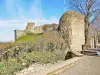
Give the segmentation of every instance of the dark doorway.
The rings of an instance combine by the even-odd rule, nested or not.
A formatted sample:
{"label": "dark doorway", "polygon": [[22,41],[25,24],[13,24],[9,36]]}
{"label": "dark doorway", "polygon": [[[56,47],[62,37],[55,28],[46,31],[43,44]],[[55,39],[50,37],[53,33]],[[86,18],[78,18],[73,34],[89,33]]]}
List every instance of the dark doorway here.
{"label": "dark doorway", "polygon": [[65,55],[65,60],[72,58],[72,52],[67,52],[66,57]]}

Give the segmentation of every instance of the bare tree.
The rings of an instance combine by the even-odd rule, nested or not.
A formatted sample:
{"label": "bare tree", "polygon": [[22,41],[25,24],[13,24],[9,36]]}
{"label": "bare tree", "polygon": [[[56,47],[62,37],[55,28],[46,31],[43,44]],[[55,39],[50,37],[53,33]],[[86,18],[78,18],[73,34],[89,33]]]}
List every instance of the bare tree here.
{"label": "bare tree", "polygon": [[97,31],[100,32],[100,16],[98,16],[95,21],[94,23],[95,23]]}
{"label": "bare tree", "polygon": [[100,13],[100,0],[71,0],[71,6],[72,10],[73,10],[77,11],[84,15],[85,29],[85,43],[87,47],[88,41],[87,43],[88,38],[88,34],[89,26],[95,21],[97,17]]}
{"label": "bare tree", "polygon": [[97,38],[99,42],[100,40],[100,16],[98,16],[95,21],[96,22],[94,22],[96,27],[97,33]]}

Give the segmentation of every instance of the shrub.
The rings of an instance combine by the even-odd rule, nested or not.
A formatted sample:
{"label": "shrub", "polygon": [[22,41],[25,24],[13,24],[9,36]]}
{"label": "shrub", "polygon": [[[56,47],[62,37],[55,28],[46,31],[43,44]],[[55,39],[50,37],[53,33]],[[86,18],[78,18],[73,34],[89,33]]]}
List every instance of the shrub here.
{"label": "shrub", "polygon": [[16,58],[5,60],[1,62],[0,63],[1,66],[0,71],[0,75],[15,75],[15,72],[22,70],[24,68],[28,68],[31,64],[39,62],[41,64],[53,63],[58,61],[59,60],[64,60],[64,56],[63,58],[64,55],[62,51],[58,50],[59,51],[51,51],[53,52],[49,51],[33,51],[30,53],[24,52],[19,56]]}
{"label": "shrub", "polygon": [[41,64],[54,63],[60,60],[64,60],[65,57],[64,52],[65,48],[64,44],[57,44],[59,43],[55,44],[55,43],[51,41],[46,41],[42,40],[38,43],[28,42],[13,44],[10,46],[4,49],[0,49],[0,68],[1,66],[0,71],[0,75],[14,75],[14,73],[23,69],[24,68],[28,68],[31,64],[36,63],[37,63],[37,62]]}
{"label": "shrub", "polygon": [[15,75],[15,72],[23,69],[22,64],[18,63],[16,59],[10,59],[6,61],[4,61],[0,62],[4,64],[4,68],[3,66],[0,70],[0,75]]}

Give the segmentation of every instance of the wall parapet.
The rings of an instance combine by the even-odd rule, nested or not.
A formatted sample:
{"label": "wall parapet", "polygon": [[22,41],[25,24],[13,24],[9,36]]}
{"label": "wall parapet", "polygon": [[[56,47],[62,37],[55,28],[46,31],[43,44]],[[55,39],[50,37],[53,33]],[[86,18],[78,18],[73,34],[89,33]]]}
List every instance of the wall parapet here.
{"label": "wall parapet", "polygon": [[16,40],[20,37],[26,35],[26,33],[22,30],[14,30],[15,34],[15,40]]}

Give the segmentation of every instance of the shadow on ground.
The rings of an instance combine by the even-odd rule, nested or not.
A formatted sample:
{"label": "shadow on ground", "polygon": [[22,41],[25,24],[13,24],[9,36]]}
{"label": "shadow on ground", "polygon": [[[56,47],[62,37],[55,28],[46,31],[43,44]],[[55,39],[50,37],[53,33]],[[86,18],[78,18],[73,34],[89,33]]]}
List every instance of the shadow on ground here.
{"label": "shadow on ground", "polygon": [[89,51],[84,51],[84,55],[91,56],[98,56],[97,52],[93,50],[87,50]]}

